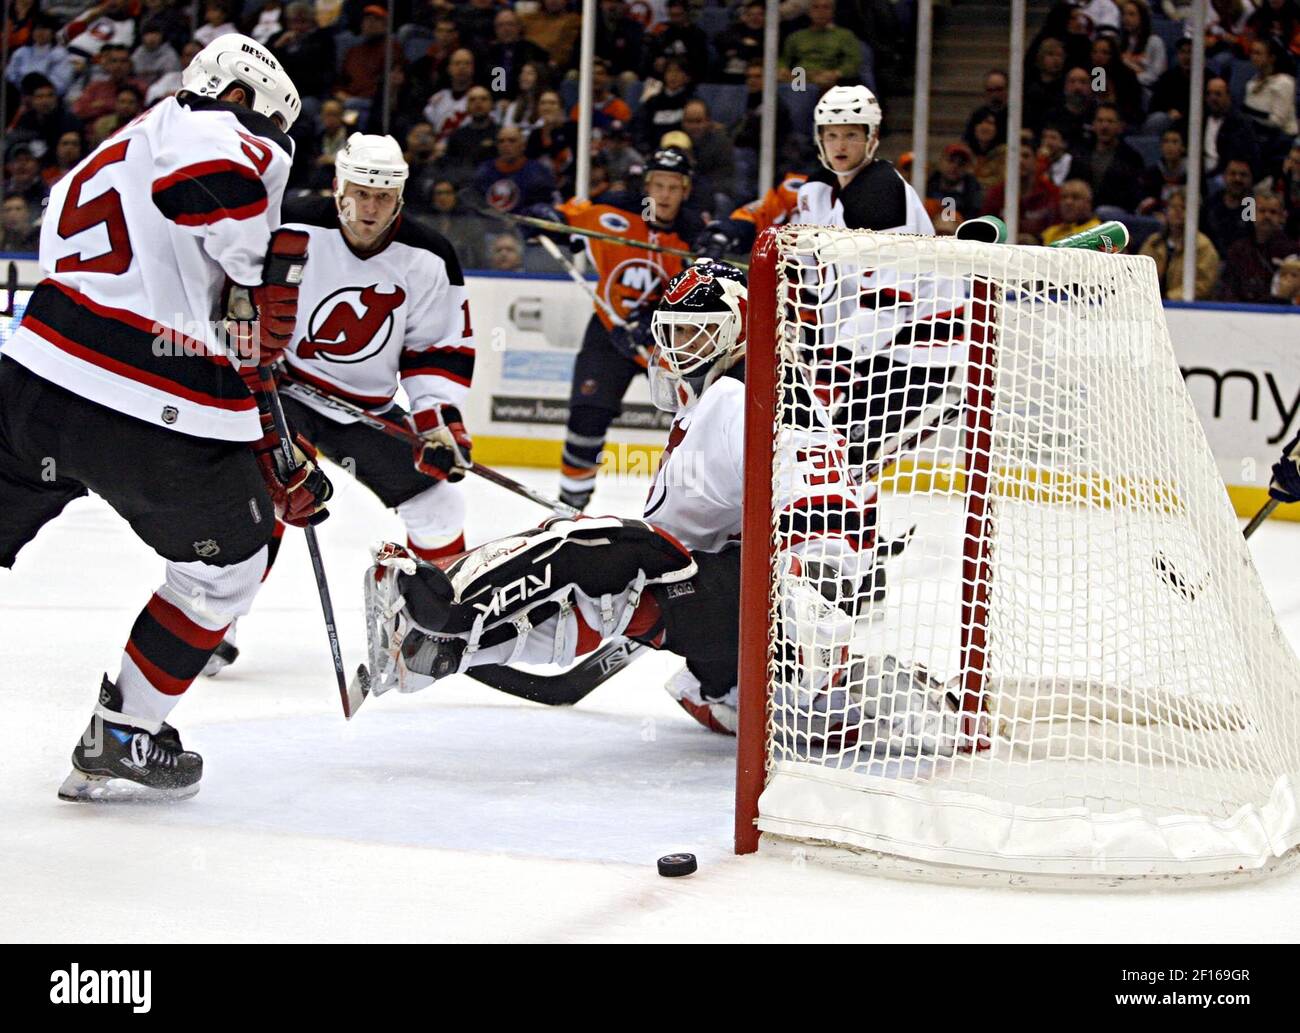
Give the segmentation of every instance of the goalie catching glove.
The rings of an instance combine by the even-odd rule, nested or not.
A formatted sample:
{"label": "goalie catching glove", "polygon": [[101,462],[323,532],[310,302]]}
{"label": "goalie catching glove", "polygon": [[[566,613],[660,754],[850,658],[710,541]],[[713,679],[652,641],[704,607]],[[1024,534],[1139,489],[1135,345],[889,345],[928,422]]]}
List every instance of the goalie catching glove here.
{"label": "goalie catching glove", "polygon": [[466,471],[472,466],[471,450],[472,441],[464,426],[461,413],[455,405],[443,404],[415,413],[411,420],[422,441],[414,447],[414,462],[418,470],[436,480],[444,480],[454,483],[463,479]]}

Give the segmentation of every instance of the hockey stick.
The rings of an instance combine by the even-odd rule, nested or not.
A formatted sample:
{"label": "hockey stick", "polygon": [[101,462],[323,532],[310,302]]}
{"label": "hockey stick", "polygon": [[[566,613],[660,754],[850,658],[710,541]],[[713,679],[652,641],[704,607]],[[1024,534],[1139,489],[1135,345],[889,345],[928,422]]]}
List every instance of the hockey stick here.
{"label": "hockey stick", "polygon": [[641,643],[625,639],[615,639],[603,644],[572,667],[553,675],[534,674],[504,665],[485,665],[471,668],[465,672],[467,676],[503,693],[548,706],[568,706],[579,702],[616,673],[630,664],[646,647]]}
{"label": "hockey stick", "polygon": [[[692,252],[647,241],[636,240],[617,235],[556,222],[549,220],[507,212],[502,212],[489,208],[474,208],[477,213],[484,216],[512,222],[563,235],[576,235],[689,259],[698,260],[698,256]],[[740,261],[732,261],[727,263],[748,271],[749,263]]]}
{"label": "hockey stick", "polygon": [[[412,445],[423,444],[425,440],[403,423],[374,414],[348,401],[314,386],[286,375],[285,390],[290,397],[309,398],[350,416],[369,427]],[[560,516],[576,516],[579,511],[557,500],[552,499],[489,467],[474,462],[467,470],[479,477],[529,500]]]}
{"label": "hockey stick", "polygon": [[[354,693],[345,674],[332,604],[318,540],[313,526],[307,524],[304,528],[309,553],[318,589],[333,664],[345,718],[350,720],[365,698],[364,688]],[[270,367],[261,364],[257,369],[262,393],[268,405],[279,440],[278,447],[289,471],[297,466],[291,435]]]}

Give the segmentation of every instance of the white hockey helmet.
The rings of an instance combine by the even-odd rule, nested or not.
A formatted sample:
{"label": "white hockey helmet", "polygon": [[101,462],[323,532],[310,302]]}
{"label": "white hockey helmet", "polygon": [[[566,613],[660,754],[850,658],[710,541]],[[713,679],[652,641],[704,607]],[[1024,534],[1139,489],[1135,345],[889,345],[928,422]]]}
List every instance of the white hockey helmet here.
{"label": "white hockey helmet", "polygon": [[653,403],[663,411],[675,412],[689,407],[724,373],[744,357],[747,290],[744,275],[737,268],[720,262],[700,261],[679,273],[668,283],[650,321],[654,345],[647,370]]}
{"label": "white hockey helmet", "polygon": [[814,110],[814,135],[820,163],[830,171],[834,172],[827,158],[821,138],[822,127],[833,125],[864,125],[867,135],[866,152],[863,162],[848,172],[854,172],[870,163],[874,157],[879,144],[879,130],[882,120],[882,110],[874,94],[865,86],[833,86],[819,100]]}
{"label": "white hockey helmet", "polygon": [[391,136],[358,133],[350,136],[335,157],[334,197],[342,219],[351,221],[344,209],[344,190],[348,182],[371,189],[396,189],[398,193],[393,215],[383,229],[387,231],[402,209],[404,186],[410,172],[399,143]]}
{"label": "white hockey helmet", "polygon": [[276,122],[285,132],[293,125],[301,110],[301,103],[297,89],[277,59],[264,47],[248,36],[233,33],[216,38],[195,55],[182,74],[182,90],[215,99],[235,85],[243,86],[251,92],[250,108]]}

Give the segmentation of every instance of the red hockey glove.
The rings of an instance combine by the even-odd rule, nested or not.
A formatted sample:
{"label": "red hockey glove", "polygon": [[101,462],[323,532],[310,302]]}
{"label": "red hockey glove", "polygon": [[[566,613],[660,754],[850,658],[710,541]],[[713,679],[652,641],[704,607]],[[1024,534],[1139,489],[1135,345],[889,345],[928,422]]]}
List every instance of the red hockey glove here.
{"label": "red hockey glove", "polygon": [[277,518],[290,525],[300,527],[318,524],[329,516],[325,504],[332,495],[332,485],[327,476],[315,463],[316,449],[300,434],[295,435],[294,446],[295,466],[287,470],[276,436],[270,433],[254,445],[256,460],[273,502]]}
{"label": "red hockey glove", "polygon": [[414,446],[414,461],[417,469],[434,479],[455,482],[463,479],[465,470],[472,466],[471,452],[472,441],[463,424],[463,419],[458,408],[450,404],[442,404],[414,413],[412,418],[416,431],[423,441]]}
{"label": "red hockey glove", "polygon": [[308,234],[301,231],[279,229],[272,234],[263,270],[263,283],[252,289],[251,296],[257,311],[258,325],[256,362],[263,365],[272,362],[291,342],[297,318],[299,289],[307,259]]}

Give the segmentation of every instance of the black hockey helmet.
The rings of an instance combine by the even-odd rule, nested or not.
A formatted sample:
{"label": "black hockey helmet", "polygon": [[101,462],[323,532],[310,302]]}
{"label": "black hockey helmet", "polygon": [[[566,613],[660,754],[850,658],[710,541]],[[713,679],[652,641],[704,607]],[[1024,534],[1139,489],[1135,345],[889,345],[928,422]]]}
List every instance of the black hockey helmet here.
{"label": "black hockey helmet", "polygon": [[648,176],[652,172],[661,171],[678,173],[688,178],[692,176],[692,165],[690,155],[679,147],[667,147],[655,151],[644,167],[644,174]]}

